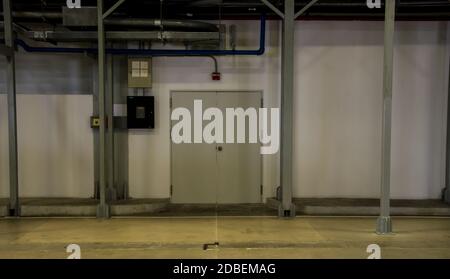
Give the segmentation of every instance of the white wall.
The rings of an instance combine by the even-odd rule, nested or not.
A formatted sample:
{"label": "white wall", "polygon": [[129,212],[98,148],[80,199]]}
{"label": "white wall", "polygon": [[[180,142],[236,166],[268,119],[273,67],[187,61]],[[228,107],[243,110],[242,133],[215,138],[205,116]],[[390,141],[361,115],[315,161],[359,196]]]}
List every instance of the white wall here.
{"label": "white wall", "polygon": [[[380,185],[382,88],[383,54],[383,22],[305,22],[299,24],[296,33],[296,77],[294,151],[294,195],[300,197],[378,197]],[[399,22],[397,26],[393,112],[392,163],[392,198],[439,198],[443,184],[442,159],[445,153],[443,147],[445,110],[448,58],[446,54],[446,24],[430,22]]]}
{"label": "white wall", "polygon": [[[294,194],[298,197],[379,197],[380,171],[383,37],[383,22],[308,22],[297,22],[296,43],[294,162]],[[92,161],[92,133],[87,122],[92,110],[92,97],[84,94],[92,92],[91,70],[86,58],[47,56],[23,55],[19,57],[18,78],[20,95],[18,99],[19,121],[19,144],[22,196],[75,196],[86,197],[92,195],[93,168]],[[446,49],[446,24],[435,22],[401,22],[397,24],[392,155],[392,193],[394,198],[438,198],[443,184],[446,101],[448,78],[448,53]],[[280,74],[279,23],[271,21],[268,25],[268,52],[262,57],[219,57],[222,82],[211,82],[212,62],[206,58],[155,58],[153,67],[157,114],[156,129],[150,132],[131,132],[129,142],[130,196],[137,198],[163,198],[169,196],[170,177],[169,96],[171,90],[263,90],[266,106],[279,106],[280,90]],[[6,96],[0,94],[0,196],[8,194],[7,157]],[[266,196],[273,196],[279,183],[279,155],[264,157],[263,180]],[[239,44],[251,48],[258,48],[259,22],[237,22]],[[26,95],[38,91],[42,94],[70,93],[75,95]],[[4,82],[0,74],[0,92]]]}

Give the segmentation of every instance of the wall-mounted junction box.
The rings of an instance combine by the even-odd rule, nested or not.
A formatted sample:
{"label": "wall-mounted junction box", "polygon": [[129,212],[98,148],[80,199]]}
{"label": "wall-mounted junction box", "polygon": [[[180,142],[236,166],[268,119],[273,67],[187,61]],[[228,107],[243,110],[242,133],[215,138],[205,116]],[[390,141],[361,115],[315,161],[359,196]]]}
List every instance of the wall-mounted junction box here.
{"label": "wall-mounted junction box", "polygon": [[154,129],[155,127],[154,96],[129,96],[127,102],[127,119],[128,129]]}
{"label": "wall-mounted junction box", "polygon": [[128,88],[152,88],[152,58],[128,58]]}
{"label": "wall-mounted junction box", "polygon": [[92,129],[96,129],[100,128],[100,117],[98,116],[92,116],[90,119],[90,125]]}

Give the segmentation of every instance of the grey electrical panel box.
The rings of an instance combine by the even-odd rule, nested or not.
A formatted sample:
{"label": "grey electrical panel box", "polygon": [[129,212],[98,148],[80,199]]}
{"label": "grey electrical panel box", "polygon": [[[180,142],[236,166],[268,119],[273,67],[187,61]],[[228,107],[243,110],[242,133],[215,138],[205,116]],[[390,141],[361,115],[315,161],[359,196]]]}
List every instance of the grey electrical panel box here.
{"label": "grey electrical panel box", "polygon": [[129,58],[128,63],[128,88],[152,88],[152,58]]}

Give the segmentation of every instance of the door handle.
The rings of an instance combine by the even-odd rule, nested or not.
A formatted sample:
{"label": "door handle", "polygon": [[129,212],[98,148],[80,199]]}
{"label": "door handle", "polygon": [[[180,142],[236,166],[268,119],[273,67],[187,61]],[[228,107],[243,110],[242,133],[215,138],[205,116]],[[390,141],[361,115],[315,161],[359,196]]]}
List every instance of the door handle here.
{"label": "door handle", "polygon": [[223,147],[222,146],[218,146],[217,149],[219,152],[223,151]]}

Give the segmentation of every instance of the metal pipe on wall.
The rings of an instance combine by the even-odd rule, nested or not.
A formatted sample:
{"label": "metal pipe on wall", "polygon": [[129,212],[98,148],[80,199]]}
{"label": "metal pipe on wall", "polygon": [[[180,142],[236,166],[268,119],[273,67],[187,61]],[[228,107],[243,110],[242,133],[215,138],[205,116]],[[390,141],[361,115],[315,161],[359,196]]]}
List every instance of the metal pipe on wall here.
{"label": "metal pipe on wall", "polygon": [[[191,20],[155,19],[133,18],[134,19],[124,18],[113,18],[109,19],[104,19],[104,25],[113,26],[141,27],[147,28],[151,27],[159,29],[162,28],[165,30],[179,29],[182,30],[200,30],[217,32],[220,29],[215,24],[204,22]],[[22,12],[12,12],[14,18],[33,19],[42,19],[63,20],[63,14],[56,12]]]}
{"label": "metal pipe on wall", "polygon": [[[14,51],[7,56],[6,77],[7,89],[8,117],[9,141],[9,169],[10,191],[10,199],[9,203],[10,215],[15,216],[20,216],[19,190],[18,175],[17,124],[17,114],[16,91],[15,55]],[[11,9],[11,0],[3,0],[4,21],[5,45],[10,49],[14,49],[14,38]]]}
{"label": "metal pipe on wall", "polygon": [[56,20],[61,19],[63,18],[62,13],[56,12],[41,12],[25,11],[21,11],[19,12],[12,12],[12,16],[15,18],[30,19],[54,19]]}
{"label": "metal pipe on wall", "polygon": [[377,221],[377,234],[388,234],[392,232],[392,222],[390,216],[390,185],[391,163],[391,141],[392,119],[393,72],[394,64],[394,49],[395,27],[395,18],[396,0],[386,0],[385,9],[385,20],[384,43],[384,68],[383,91],[383,116],[382,139],[381,186],[380,211],[380,215]]}
{"label": "metal pipe on wall", "polygon": [[114,128],[114,78],[114,56],[108,54],[106,58],[107,64],[107,79],[106,77],[107,83],[106,89],[105,103],[106,111],[107,119],[106,117],[107,125],[106,149],[107,171],[107,186],[106,190],[107,194],[107,201],[117,200],[117,193],[115,189],[114,180]]}
{"label": "metal pipe on wall", "polygon": [[113,19],[108,19],[104,21],[105,25],[112,26],[142,27],[149,28],[147,27],[162,28],[165,30],[202,30],[207,31],[218,32],[219,28],[214,24],[196,21],[184,20],[170,20],[148,19],[124,19],[117,18]]}
{"label": "metal pipe on wall", "polygon": [[105,99],[105,50],[105,37],[103,21],[103,0],[97,0],[98,22],[98,78],[99,80],[98,84],[99,88],[98,90],[99,96],[99,108],[100,128],[99,137],[100,146],[99,150],[100,156],[99,169],[100,191],[100,201],[97,212],[97,218],[109,218],[109,207],[106,201],[106,162],[105,158],[106,148],[106,122]]}
{"label": "metal pipe on wall", "polygon": [[[100,177],[99,173],[100,173],[99,169],[100,155],[99,149],[100,143],[99,133],[99,129],[93,129],[93,139],[94,157],[93,155],[94,163],[94,198],[99,200],[100,190]],[[92,69],[93,91],[93,115],[99,115],[99,95],[98,88],[99,90],[98,81],[99,83],[98,74],[98,59],[99,58],[95,57]]]}

